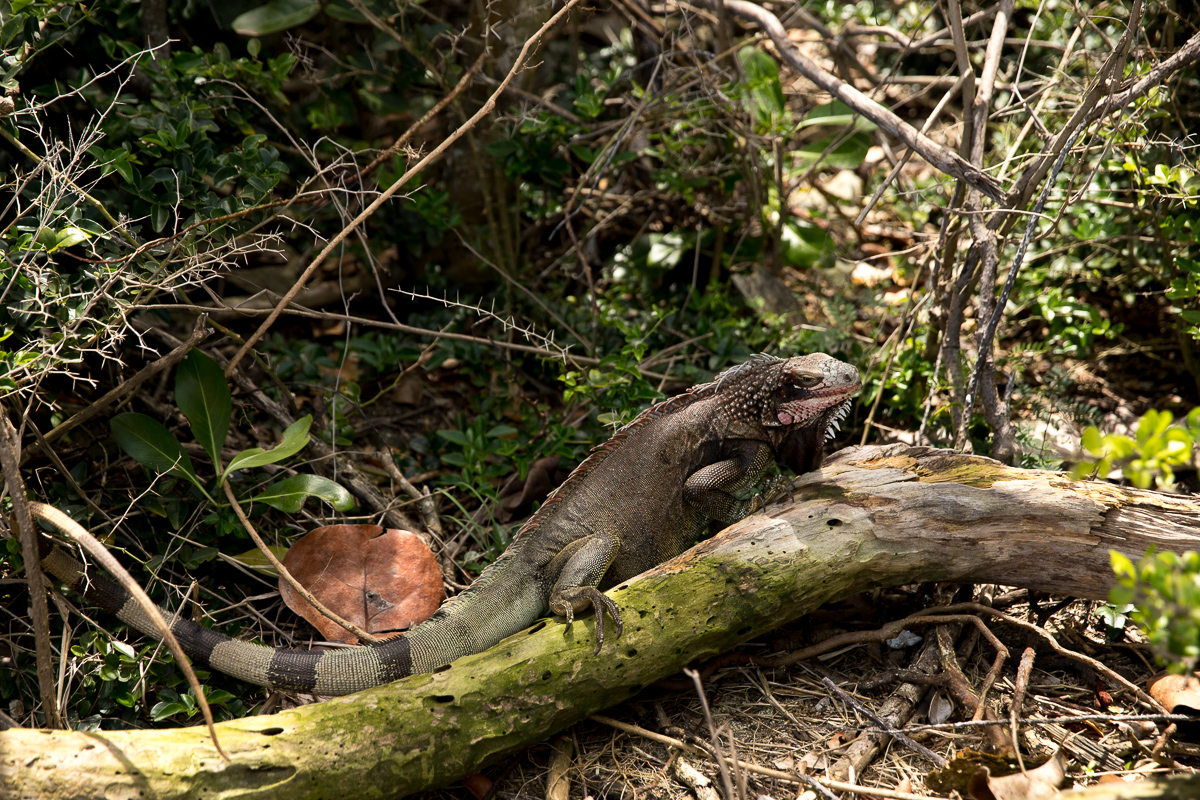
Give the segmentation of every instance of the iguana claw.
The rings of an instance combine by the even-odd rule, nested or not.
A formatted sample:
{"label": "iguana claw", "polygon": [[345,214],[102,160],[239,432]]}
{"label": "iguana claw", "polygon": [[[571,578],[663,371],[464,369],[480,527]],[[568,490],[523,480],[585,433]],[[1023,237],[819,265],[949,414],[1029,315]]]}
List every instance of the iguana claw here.
{"label": "iguana claw", "polygon": [[764,481],[761,491],[755,496],[763,503],[763,507],[777,499],[782,495],[786,495],[789,501],[794,501],[794,487],[792,481],[780,475],[776,475]]}
{"label": "iguana claw", "polygon": [[565,630],[569,630],[574,620],[574,613],[577,605],[583,606],[589,603],[596,612],[597,626],[597,642],[595,654],[600,655],[604,640],[604,615],[608,614],[616,625],[616,635],[618,639],[623,634],[623,625],[619,609],[616,603],[597,589],[589,586],[579,586],[560,592],[561,596],[551,603],[551,611],[565,618]]}

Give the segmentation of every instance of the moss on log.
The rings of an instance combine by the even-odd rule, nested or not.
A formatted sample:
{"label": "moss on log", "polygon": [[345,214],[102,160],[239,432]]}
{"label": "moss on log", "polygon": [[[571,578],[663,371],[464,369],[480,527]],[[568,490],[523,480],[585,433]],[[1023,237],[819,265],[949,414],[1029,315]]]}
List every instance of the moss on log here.
{"label": "moss on log", "polygon": [[1200,549],[1200,503],[1177,497],[1067,479],[1057,474],[1008,468],[991,460],[924,448],[872,447],[847,450],[798,482],[795,502],[773,506],[611,592],[625,615],[625,634],[594,657],[594,619],[579,620],[569,632],[557,621],[542,622],[485,652],[458,660],[443,670],[286,712],[219,724],[219,736],[234,763],[222,762],[202,728],[118,732],[0,731],[0,796],[27,798],[384,798],[449,783],[639,692],[643,687],[833,601],[870,588],[928,580],[1011,584],[1086,597],[1104,597],[1112,581],[1108,552],[1111,547],[1136,557],[1151,545],[1171,550]]}

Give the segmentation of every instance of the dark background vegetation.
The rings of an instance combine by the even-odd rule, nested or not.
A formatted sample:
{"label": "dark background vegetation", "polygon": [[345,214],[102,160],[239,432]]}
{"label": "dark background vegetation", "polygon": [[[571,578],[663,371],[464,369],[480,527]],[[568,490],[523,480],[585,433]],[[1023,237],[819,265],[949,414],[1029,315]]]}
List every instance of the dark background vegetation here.
{"label": "dark background vegetation", "polygon": [[[977,279],[969,285],[957,375],[941,361],[948,309],[936,281],[970,245],[953,180],[914,158],[861,221],[855,219],[904,148],[784,68],[755,29],[696,9],[617,0],[581,6],[551,32],[494,111],[354,232],[311,277],[297,302],[315,313],[282,315],[240,368],[248,381],[297,415],[312,413],[314,435],[393,496],[388,457],[411,482],[433,492],[460,585],[496,556],[544,490],[501,503],[536,461],[558,478],[640,409],[758,353],[828,352],[861,367],[867,387],[834,446],[890,440],[952,446],[975,349]],[[333,234],[478,109],[553,8],[516,3],[277,2],[247,17],[245,3],[102,0],[87,4],[8,1],[0,19],[4,87],[14,103],[0,147],[0,393],[27,446],[124,380],[187,333],[202,307],[217,330],[203,348],[228,360]],[[996,380],[1015,426],[1014,462],[1053,469],[1075,460],[1083,428],[1128,434],[1147,409],[1183,416],[1200,402],[1196,150],[1198,84],[1191,69],[1087,129],[1055,183],[997,332]],[[109,433],[107,417],[126,410],[147,413],[192,443],[166,372],[90,424],[27,457],[24,476],[32,495],[66,509],[120,552],[154,597],[226,632],[276,644],[303,643],[312,634],[271,595],[275,583],[236,561],[253,547],[229,509],[130,460]],[[1129,3],[1017,2],[987,128],[985,167],[1005,187],[1063,125],[1123,31]],[[774,4],[803,50],[898,114],[919,128],[958,74],[949,39],[911,50],[891,30],[917,39],[945,28],[944,10],[929,3]],[[73,614],[55,621],[64,713],[71,727],[113,728],[194,719],[194,707],[174,663],[108,620],[95,624]],[[0,700],[19,724],[38,724],[38,697],[19,548],[11,538],[0,566]],[[1193,35],[1199,18],[1175,4],[1151,3],[1118,82],[1138,77]],[[235,382],[231,446],[273,446],[282,431]],[[218,675],[202,676],[220,718],[261,710],[264,692]],[[261,528],[284,546],[326,512],[311,500],[300,516],[254,508]],[[418,127],[401,152],[374,163],[484,56],[480,72],[448,106]],[[953,97],[929,135],[955,151],[962,136],[962,105]],[[994,432],[977,405],[958,444],[988,454]],[[965,26],[975,59],[991,31],[990,17]],[[1001,244],[1002,282],[1026,219]],[[813,17],[844,37],[831,44],[808,23]],[[330,459],[299,468],[339,477]],[[239,494],[263,477],[243,475]]]}

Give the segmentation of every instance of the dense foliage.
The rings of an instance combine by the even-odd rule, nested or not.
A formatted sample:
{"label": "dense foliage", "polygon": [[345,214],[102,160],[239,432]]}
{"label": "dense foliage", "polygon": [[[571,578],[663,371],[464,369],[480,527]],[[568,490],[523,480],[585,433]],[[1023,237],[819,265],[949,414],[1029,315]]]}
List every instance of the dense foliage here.
{"label": "dense foliage", "polygon": [[[966,258],[969,223],[949,177],[911,163],[864,218],[855,219],[899,157],[886,135],[839,100],[802,89],[750,27],[717,33],[705,16],[667,15],[664,60],[644,54],[644,30],[604,3],[556,28],[496,110],[357,229],[316,271],[294,309],[280,318],[241,369],[297,421],[311,413],[313,437],[337,452],[387,454],[407,477],[434,489],[465,581],[502,549],[523,512],[500,503],[506,485],[548,456],[565,469],[648,404],[757,353],[832,352],[863,367],[868,387],[843,440],[956,442],[987,452],[997,425],[978,408],[959,421],[980,325],[973,293],[998,291],[1014,258],[1025,217],[1003,228],[997,284],[981,290],[972,272],[949,294],[946,281]],[[115,386],[170,343],[154,331],[188,331],[196,310],[209,310],[220,333],[204,346],[229,359],[328,240],[480,107],[552,7],[489,5],[491,18],[468,4],[276,0],[261,6],[100,0],[86,4],[11,0],[0,24],[4,86],[14,107],[0,122],[0,177],[6,196],[0,240],[0,395],[25,421],[27,446]],[[1020,463],[1124,469],[1134,483],[1188,482],[1200,394],[1200,224],[1195,71],[1189,71],[1089,126],[1055,181],[1002,315],[995,354],[997,390],[1014,422]],[[217,489],[227,479],[242,497],[266,497],[279,465],[245,459],[283,442],[293,456],[305,432],[265,419],[235,382],[224,428],[197,426],[195,386],[225,386],[216,363],[198,355],[107,412],[106,424],[80,428],[30,459],[29,491],[67,510],[142,565],[153,597],[176,608],[199,577],[196,600],[221,608],[274,586],[243,563],[250,543]],[[1066,123],[1124,26],[1125,6],[1087,6],[1019,2],[1012,33],[1033,43],[1003,51],[997,106],[986,131],[987,167],[1001,182],[1012,181]],[[196,714],[169,659],[137,671],[153,644],[130,647],[119,628],[74,632],[65,698],[72,727],[117,727]],[[834,30],[871,26],[840,67],[899,79],[880,90],[880,101],[920,128],[951,76],[953,46],[900,47],[885,28],[915,39],[944,29],[929,3],[810,3],[808,10]],[[18,589],[4,587],[11,669],[0,670],[0,694],[14,717],[36,718],[31,639]],[[1198,23],[1155,4],[1119,79],[1135,80],[1153,67],[1148,48],[1170,51]],[[245,714],[262,696],[215,674],[209,699],[223,715]],[[256,617],[218,612],[220,629],[284,643],[289,633]],[[481,74],[394,153],[391,147],[459,83],[487,47]],[[254,510],[281,542],[315,518],[298,523],[260,503]],[[303,486],[342,505],[334,474]],[[20,548],[10,538],[0,572],[17,574]],[[939,124],[939,139],[956,148],[961,129]],[[968,27],[972,41],[989,36],[983,20]],[[171,452],[146,455],[146,441],[162,442]]]}

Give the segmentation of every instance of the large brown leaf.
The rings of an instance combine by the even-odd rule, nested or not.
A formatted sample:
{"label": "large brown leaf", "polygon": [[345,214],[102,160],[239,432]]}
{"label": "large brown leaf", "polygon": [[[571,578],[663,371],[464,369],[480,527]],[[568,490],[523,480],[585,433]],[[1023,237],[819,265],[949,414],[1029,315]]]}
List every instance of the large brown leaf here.
{"label": "large brown leaf", "polygon": [[1177,723],[1176,738],[1192,743],[1200,741],[1200,679],[1195,675],[1179,675],[1160,673],[1148,681],[1148,692],[1173,714],[1180,714],[1195,717],[1195,721],[1181,722]]}
{"label": "large brown leaf", "polygon": [[975,800],[1034,800],[1052,797],[1058,794],[1058,787],[1066,776],[1067,760],[1060,749],[1044,764],[1036,768],[1000,777],[991,777],[986,766],[972,776],[968,789],[969,796]]}
{"label": "large brown leaf", "polygon": [[[315,529],[294,544],[282,561],[290,573],[321,602],[336,613],[372,633],[384,634],[405,629],[427,618],[437,609],[444,597],[442,578],[433,555],[419,537],[409,532],[372,525],[338,524]],[[279,585],[284,602],[313,625],[329,641],[356,643],[356,637],[322,615],[281,579]]]}

